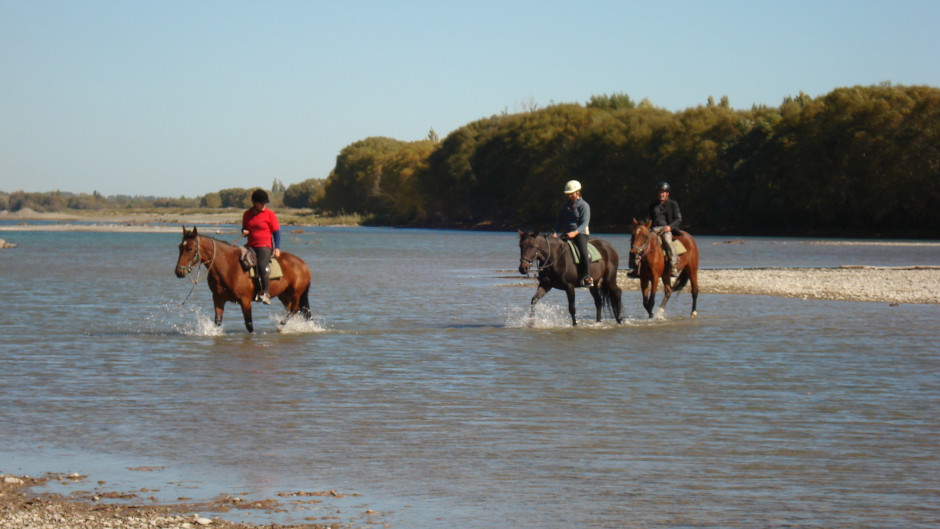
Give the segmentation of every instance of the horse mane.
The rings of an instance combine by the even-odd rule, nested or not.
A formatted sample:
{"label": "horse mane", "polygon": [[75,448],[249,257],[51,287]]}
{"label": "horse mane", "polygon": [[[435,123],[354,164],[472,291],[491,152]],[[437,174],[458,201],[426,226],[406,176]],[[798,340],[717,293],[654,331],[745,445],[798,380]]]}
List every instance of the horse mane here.
{"label": "horse mane", "polygon": [[208,239],[225,247],[229,247],[237,249],[239,247],[234,244],[220,239],[216,237],[210,235],[206,235],[197,231],[195,227],[193,231],[188,232],[189,235],[194,236],[202,237]]}
{"label": "horse mane", "polygon": [[208,238],[224,246],[230,246],[228,247],[238,248],[238,246],[234,244],[220,239],[216,237],[203,235],[200,234],[200,236]]}

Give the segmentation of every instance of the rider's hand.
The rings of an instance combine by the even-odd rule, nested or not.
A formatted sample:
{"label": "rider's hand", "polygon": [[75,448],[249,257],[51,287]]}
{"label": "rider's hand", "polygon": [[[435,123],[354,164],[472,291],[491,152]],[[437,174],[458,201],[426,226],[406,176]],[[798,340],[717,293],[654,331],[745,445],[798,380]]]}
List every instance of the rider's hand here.
{"label": "rider's hand", "polygon": [[242,230],[242,235],[243,237],[247,237],[249,234],[249,230],[245,229]]}
{"label": "rider's hand", "polygon": [[570,239],[574,239],[576,236],[577,238],[578,232],[576,230],[566,233],[566,236]]}
{"label": "rider's hand", "polygon": [[274,257],[279,258],[281,254],[281,253],[280,249],[276,248],[273,253]]}

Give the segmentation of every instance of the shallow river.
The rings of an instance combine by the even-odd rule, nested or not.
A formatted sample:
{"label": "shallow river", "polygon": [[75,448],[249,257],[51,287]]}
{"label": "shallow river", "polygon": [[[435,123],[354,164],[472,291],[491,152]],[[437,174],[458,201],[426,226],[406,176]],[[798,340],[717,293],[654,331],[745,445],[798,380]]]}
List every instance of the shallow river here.
{"label": "shallow river", "polygon": [[[276,498],[283,510],[235,510],[221,515],[230,520],[269,523],[333,522],[406,528],[579,527],[935,527],[940,517],[940,357],[936,335],[940,306],[814,301],[738,295],[701,295],[698,318],[689,319],[690,297],[685,292],[672,299],[664,319],[648,320],[636,291],[625,291],[626,324],[592,324],[593,305],[586,290],[578,293],[579,328],[570,328],[563,292],[549,292],[531,321],[527,318],[534,282],[522,288],[516,234],[355,228],[307,228],[301,233],[284,233],[282,247],[303,257],[313,269],[312,322],[292,322],[278,333],[279,306],[254,306],[255,335],[246,334],[238,308],[229,304],[221,331],[212,325],[211,301],[205,281],[195,285],[173,275],[180,233],[0,232],[16,249],[0,250],[0,473],[79,472],[88,480],[49,488],[57,492],[137,491],[136,502],[210,499],[225,493],[251,500]],[[703,267],[940,265],[940,247],[808,244],[806,240],[699,237]],[[343,497],[278,496],[285,493],[331,491]],[[606,236],[625,254],[628,239]]]}

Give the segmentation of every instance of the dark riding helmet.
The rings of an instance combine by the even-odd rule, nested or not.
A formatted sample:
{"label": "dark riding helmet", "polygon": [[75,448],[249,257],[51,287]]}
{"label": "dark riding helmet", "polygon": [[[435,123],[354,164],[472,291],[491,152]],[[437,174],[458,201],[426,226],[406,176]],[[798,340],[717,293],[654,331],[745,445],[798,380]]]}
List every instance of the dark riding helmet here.
{"label": "dark riding helmet", "polygon": [[662,181],[657,184],[656,191],[663,191],[670,192],[671,190],[670,186],[668,182]]}
{"label": "dark riding helmet", "polygon": [[268,195],[265,191],[261,189],[257,189],[252,193],[251,197],[252,203],[260,203],[265,204],[269,203]]}

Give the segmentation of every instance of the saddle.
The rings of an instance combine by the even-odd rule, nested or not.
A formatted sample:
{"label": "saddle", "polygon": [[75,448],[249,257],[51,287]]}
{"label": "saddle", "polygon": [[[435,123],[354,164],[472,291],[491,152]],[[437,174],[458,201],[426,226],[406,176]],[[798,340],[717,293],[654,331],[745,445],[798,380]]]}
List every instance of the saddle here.
{"label": "saddle", "polygon": [[[677,239],[673,239],[673,247],[677,256],[684,254],[687,250],[683,244]],[[666,249],[663,249],[664,254]]]}
{"label": "saddle", "polygon": [[[249,271],[249,277],[253,278],[257,277],[256,269],[257,267],[257,258],[254,251],[246,247],[239,247],[241,253],[239,259],[243,269]],[[276,258],[272,256],[268,267],[270,279],[276,279],[283,276],[282,270]]]}
{"label": "saddle", "polygon": [[[599,251],[594,245],[588,242],[587,246],[590,259],[589,262],[597,262],[601,260],[601,255]],[[580,253],[578,250],[576,245],[571,241],[567,239],[567,243],[573,255],[575,264],[580,264]]]}

